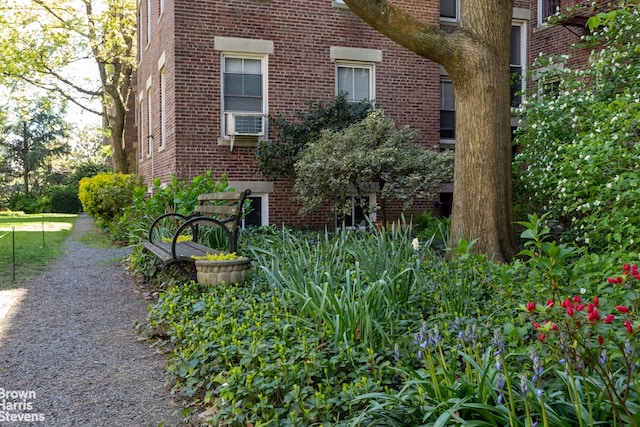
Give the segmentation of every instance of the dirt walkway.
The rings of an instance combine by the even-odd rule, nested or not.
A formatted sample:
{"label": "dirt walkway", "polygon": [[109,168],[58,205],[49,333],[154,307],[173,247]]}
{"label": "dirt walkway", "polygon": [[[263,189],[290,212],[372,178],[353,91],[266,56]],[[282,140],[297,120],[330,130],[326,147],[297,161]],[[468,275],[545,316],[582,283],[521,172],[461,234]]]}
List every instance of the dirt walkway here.
{"label": "dirt walkway", "polygon": [[75,225],[73,234],[65,243],[66,254],[46,272],[26,284],[23,288],[10,291],[0,291],[0,426],[70,427],[75,426],[135,427],[180,426],[180,419],[171,415],[176,408],[166,385],[163,373],[164,358],[139,339],[134,327],[135,321],[142,322],[146,314],[146,303],[137,291],[130,276],[118,262],[127,254],[127,249],[90,248],[78,241],[79,237],[93,226],[91,219],[80,215]]}

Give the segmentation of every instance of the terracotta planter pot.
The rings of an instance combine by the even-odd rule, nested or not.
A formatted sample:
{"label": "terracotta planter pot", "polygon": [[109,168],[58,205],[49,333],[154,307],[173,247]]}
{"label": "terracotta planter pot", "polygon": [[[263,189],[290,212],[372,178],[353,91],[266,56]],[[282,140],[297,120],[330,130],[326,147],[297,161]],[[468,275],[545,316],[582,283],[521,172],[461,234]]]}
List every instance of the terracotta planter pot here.
{"label": "terracotta planter pot", "polygon": [[242,284],[246,279],[247,272],[250,267],[250,258],[242,257],[234,260],[223,260],[219,261],[207,260],[197,260],[195,263],[197,271],[197,281],[202,284],[214,285],[219,284],[224,285],[237,283]]}

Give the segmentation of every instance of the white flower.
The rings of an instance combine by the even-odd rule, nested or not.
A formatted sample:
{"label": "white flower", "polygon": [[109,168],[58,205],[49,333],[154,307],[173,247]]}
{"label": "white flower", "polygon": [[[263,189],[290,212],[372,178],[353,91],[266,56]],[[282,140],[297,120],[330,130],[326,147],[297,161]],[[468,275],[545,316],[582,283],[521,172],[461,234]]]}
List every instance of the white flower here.
{"label": "white flower", "polygon": [[580,294],[584,294],[586,293],[586,289],[585,288],[581,288],[580,290]]}
{"label": "white flower", "polygon": [[414,238],[412,241],[412,246],[415,251],[419,250],[419,242],[418,238]]}

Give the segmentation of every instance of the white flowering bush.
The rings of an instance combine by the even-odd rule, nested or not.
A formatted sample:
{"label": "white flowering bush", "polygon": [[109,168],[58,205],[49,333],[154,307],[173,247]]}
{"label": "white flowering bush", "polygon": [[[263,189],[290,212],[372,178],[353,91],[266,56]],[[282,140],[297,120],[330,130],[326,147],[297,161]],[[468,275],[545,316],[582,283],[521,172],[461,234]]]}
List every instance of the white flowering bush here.
{"label": "white flowering bush", "polygon": [[566,67],[567,57],[541,57],[535,65],[537,81],[536,89],[528,94],[520,110],[522,125],[516,139],[520,151],[514,162],[514,177],[517,211],[520,217],[532,212],[548,215],[556,224],[561,238],[574,241],[589,248],[591,252],[636,252],[640,238],[640,44],[640,7],[636,5],[605,15],[598,16],[593,22],[598,25],[591,34],[583,39],[586,48],[593,47],[588,66],[584,69],[571,69]]}

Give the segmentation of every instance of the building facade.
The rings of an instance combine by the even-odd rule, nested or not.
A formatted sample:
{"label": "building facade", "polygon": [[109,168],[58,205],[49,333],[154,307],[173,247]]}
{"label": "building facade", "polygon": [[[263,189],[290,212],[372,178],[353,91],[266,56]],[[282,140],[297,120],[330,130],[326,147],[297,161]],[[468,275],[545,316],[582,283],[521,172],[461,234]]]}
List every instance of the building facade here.
{"label": "building facade", "polygon": [[[300,206],[292,201],[292,182],[286,179],[269,181],[258,175],[255,151],[256,142],[269,138],[268,114],[292,119],[311,102],[331,100],[342,91],[352,100],[371,100],[399,125],[407,124],[418,131],[418,143],[430,149],[453,149],[455,145],[455,102],[452,84],[443,68],[387,39],[364,23],[339,0],[307,0],[294,3],[276,0],[138,0],[138,63],[135,113],[138,138],[135,152],[137,172],[148,183],[155,177],[166,183],[174,172],[181,179],[189,179],[210,169],[215,177],[225,173],[235,190],[251,189],[254,209],[247,223],[258,225],[316,226],[335,222],[330,211],[320,211],[305,217],[298,216]],[[511,49],[511,71],[521,77],[539,53],[566,53],[580,35],[582,28],[552,27],[546,23],[560,6],[560,0],[515,0]],[[459,24],[460,0],[422,1],[398,0],[393,3],[405,8],[421,20],[449,29]],[[417,205],[415,210],[438,209],[446,215],[451,198],[450,186],[444,185],[439,202]],[[519,91],[525,87],[525,79],[515,79],[512,90],[514,107],[520,102]],[[356,222],[355,211],[346,221]],[[370,202],[375,203],[376,194],[371,194]]]}

